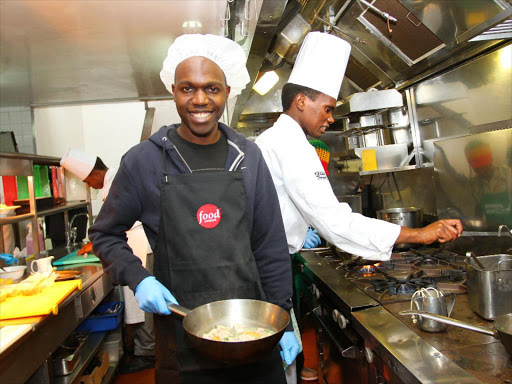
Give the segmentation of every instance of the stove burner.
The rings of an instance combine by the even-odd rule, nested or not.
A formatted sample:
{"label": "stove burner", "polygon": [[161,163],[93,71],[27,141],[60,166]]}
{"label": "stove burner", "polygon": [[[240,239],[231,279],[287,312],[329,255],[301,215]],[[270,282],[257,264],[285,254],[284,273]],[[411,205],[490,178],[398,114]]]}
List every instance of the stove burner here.
{"label": "stove burner", "polygon": [[416,291],[416,287],[410,284],[406,283],[400,283],[402,284],[395,285],[389,288],[389,291],[391,295],[410,294],[415,292]]}
{"label": "stove burner", "polygon": [[441,260],[429,257],[427,258],[426,258],[421,261],[420,260],[420,265],[439,265]]}
{"label": "stove burner", "polygon": [[415,279],[399,280],[371,280],[370,282],[376,292],[381,293],[389,291],[390,295],[410,294],[421,288],[433,287],[435,283],[427,279],[421,278],[413,278]]}

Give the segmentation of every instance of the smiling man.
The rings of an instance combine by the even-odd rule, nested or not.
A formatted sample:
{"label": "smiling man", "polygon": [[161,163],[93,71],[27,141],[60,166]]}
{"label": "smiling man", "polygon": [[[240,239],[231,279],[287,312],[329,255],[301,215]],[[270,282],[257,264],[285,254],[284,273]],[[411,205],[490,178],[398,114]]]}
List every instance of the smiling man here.
{"label": "smiling man", "polygon": [[[90,233],[94,251],[115,283],[131,286],[141,309],[155,313],[156,369],[155,373],[156,383],[285,383],[285,376],[278,349],[258,362],[233,366],[211,360],[203,356],[193,347],[184,331],[181,318],[172,316],[167,303],[178,303],[190,309],[215,301],[233,299],[253,299],[271,302],[289,311],[292,305],[291,268],[277,195],[269,171],[257,146],[229,127],[219,122],[229,97],[238,95],[250,80],[245,65],[246,57],[241,47],[229,39],[211,35],[182,35],[170,47],[161,72],[161,79],[174,98],[181,123],[163,127],[148,140],[137,145],[125,154],[109,194]],[[144,269],[127,244],[124,233],[137,219],[142,223],[154,253],[154,276]],[[291,364],[300,348],[290,326],[279,342],[283,359]]]}

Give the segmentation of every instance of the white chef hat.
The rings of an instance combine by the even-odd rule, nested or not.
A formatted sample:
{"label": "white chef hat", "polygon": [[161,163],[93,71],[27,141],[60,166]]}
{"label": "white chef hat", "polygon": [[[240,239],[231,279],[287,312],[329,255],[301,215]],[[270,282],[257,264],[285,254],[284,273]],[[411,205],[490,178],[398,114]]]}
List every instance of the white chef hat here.
{"label": "white chef hat", "polygon": [[323,93],[337,99],[349,59],[351,47],[349,43],[336,36],[327,33],[317,32],[310,32],[306,37],[297,56],[295,63],[288,81],[290,83],[307,87]]}
{"label": "white chef hat", "polygon": [[229,98],[239,95],[246,86],[250,79],[246,66],[247,59],[243,50],[237,43],[227,38],[215,35],[190,34],[186,34],[178,37],[169,48],[168,55],[163,64],[163,68],[160,73],[161,79],[169,92],[172,93],[172,85],[175,80],[175,75],[176,67],[183,61],[191,57],[198,56],[204,57],[209,59],[216,63],[223,71],[226,77],[227,84],[231,87]]}
{"label": "white chef hat", "polygon": [[81,151],[69,148],[64,155],[60,161],[60,165],[75,175],[83,181],[90,174],[94,167],[96,162],[97,157],[88,153],[82,152]]}

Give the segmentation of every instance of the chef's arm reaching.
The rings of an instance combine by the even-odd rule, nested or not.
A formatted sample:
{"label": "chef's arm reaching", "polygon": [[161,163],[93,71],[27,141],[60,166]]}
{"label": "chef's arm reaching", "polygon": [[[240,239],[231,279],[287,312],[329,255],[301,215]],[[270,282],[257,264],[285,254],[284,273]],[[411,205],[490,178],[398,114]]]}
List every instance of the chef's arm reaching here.
{"label": "chef's arm reaching", "polygon": [[154,276],[150,276],[143,279],[137,286],[135,290],[135,297],[141,309],[147,312],[160,314],[163,315],[169,315],[171,312],[166,304],[169,302],[175,304],[179,304],[175,298],[166,287],[161,284]]}
{"label": "chef's arm reaching", "polygon": [[463,229],[461,221],[458,219],[446,219],[437,221],[423,228],[414,228],[402,227],[399,235],[395,243],[411,243],[430,244],[436,241],[443,243],[452,241],[461,236]]}

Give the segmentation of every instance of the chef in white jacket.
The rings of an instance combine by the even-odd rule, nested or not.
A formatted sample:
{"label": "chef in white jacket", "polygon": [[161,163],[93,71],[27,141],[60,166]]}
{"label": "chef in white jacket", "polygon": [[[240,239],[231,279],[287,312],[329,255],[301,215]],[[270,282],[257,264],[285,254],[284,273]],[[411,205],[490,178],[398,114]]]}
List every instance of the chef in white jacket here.
{"label": "chef in white jacket", "polygon": [[271,173],[278,195],[290,253],[295,253],[303,247],[309,225],[313,226],[324,239],[347,252],[374,260],[386,260],[390,258],[393,245],[400,242],[412,242],[428,244],[437,241],[443,242],[455,240],[463,231],[460,220],[441,220],[419,229],[413,229],[374,219],[352,212],[348,204],[339,202],[335,196],[314,147],[308,141],[307,135],[318,139],[334,121],[332,114],[334,110],[350,53],[350,44],[335,36],[319,32],[311,32],[306,37],[299,52],[289,79],[282,92],[283,113],[271,128],[260,135],[256,141],[261,150]]}
{"label": "chef in white jacket", "polygon": [[[150,314],[146,314],[139,306],[131,289],[126,286],[122,287],[125,306],[125,324],[141,324],[135,329],[134,342],[134,354],[136,358],[124,367],[119,368],[121,373],[128,373],[152,367],[154,363],[154,337],[152,319]],[[63,157],[60,162],[62,166],[82,180],[94,189],[101,189],[102,203],[107,197],[117,170],[113,168],[107,168],[99,157],[70,148]],[[147,268],[147,255],[152,252],[141,222],[136,221],[130,230],[126,231],[127,241],[134,254],[140,258],[143,266]],[[92,244],[88,242],[77,254],[92,252]]]}

